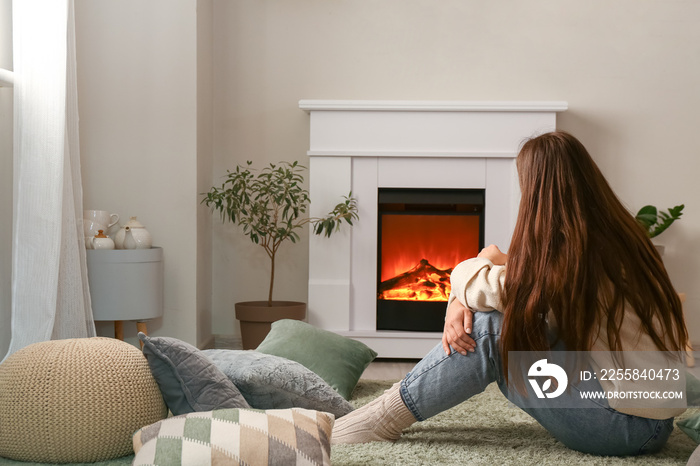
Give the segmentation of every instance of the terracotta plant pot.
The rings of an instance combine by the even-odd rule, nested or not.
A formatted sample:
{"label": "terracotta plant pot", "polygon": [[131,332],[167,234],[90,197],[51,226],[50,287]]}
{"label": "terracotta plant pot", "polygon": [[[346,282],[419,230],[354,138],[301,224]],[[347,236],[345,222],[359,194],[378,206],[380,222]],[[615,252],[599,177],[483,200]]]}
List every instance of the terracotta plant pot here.
{"label": "terracotta plant pot", "polygon": [[272,306],[268,306],[268,301],[251,301],[235,303],[235,310],[236,318],[240,321],[243,349],[247,350],[257,348],[270,331],[272,323],[278,320],[287,319],[304,320],[306,312],[306,303],[289,301],[273,301]]}

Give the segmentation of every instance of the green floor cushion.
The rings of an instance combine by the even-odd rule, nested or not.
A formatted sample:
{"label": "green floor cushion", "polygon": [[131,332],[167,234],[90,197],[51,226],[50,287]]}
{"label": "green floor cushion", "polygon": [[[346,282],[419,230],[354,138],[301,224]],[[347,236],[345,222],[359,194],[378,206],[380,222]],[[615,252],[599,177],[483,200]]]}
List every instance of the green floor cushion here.
{"label": "green floor cushion", "polygon": [[137,429],[162,419],[168,414],[157,384],[141,351],[128,343],[110,338],[85,338],[43,342],[30,345],[9,356],[0,366],[0,456],[23,461],[59,463],[74,462],[93,462],[122,457],[132,453],[132,435]]}
{"label": "green floor cushion", "polygon": [[152,373],[158,384],[168,407],[175,416],[197,411],[207,411],[223,408],[246,408],[250,407],[235,385],[219,369],[195,347],[178,339],[169,337],[149,337],[139,332],[139,339],[144,343],[143,352],[147,359]]}
{"label": "green floor cushion", "polygon": [[348,401],[362,374],[372,360],[376,359],[377,353],[366,345],[362,343],[326,330],[320,329],[301,321],[285,319],[273,323],[270,332],[257,349],[258,352],[279,356],[298,362],[317,374]]}
{"label": "green floor cushion", "polygon": [[214,464],[283,465],[295,464],[316,465],[330,465],[330,441],[334,418],[332,414],[297,408],[279,410],[226,409],[187,414],[167,419],[146,427],[135,433],[133,440],[135,455],[133,465]]}
{"label": "green floor cushion", "polygon": [[238,388],[251,406],[258,409],[276,409],[297,407],[328,412],[339,418],[353,410],[352,405],[346,400],[318,375],[297,362],[281,357],[252,351],[214,349],[202,351]]}

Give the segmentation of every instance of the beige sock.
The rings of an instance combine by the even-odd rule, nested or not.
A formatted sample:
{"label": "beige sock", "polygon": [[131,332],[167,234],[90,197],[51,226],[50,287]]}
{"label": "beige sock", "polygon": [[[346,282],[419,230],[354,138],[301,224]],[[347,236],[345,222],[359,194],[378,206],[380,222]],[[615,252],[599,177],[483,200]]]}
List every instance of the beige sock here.
{"label": "beige sock", "polygon": [[414,423],[416,419],[404,403],[400,395],[400,383],[396,383],[381,396],[364,406],[336,420],[332,431],[331,444],[346,444],[365,443],[373,441],[395,441],[400,437],[403,430]]}

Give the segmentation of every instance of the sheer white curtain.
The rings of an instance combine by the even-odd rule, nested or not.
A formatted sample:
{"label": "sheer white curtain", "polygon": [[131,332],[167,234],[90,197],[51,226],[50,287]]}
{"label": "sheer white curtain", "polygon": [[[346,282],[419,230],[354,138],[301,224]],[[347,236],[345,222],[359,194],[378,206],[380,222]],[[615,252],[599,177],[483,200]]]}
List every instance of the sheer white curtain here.
{"label": "sheer white curtain", "polygon": [[82,223],[82,189],[80,171],[74,17],[73,0],[20,0],[13,2],[14,122],[14,155],[15,205],[13,229],[12,334],[8,355],[29,344],[54,339],[95,336],[95,329],[90,304]]}

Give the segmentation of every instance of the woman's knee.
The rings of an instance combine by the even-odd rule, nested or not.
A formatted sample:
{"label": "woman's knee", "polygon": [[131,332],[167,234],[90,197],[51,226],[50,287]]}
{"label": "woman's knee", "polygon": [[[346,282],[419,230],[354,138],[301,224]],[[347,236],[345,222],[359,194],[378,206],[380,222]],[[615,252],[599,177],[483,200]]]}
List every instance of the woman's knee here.
{"label": "woman's knee", "polygon": [[472,330],[471,335],[474,340],[488,336],[492,336],[500,338],[501,330],[503,322],[503,314],[498,311],[492,311],[488,312],[474,312],[472,326]]}

